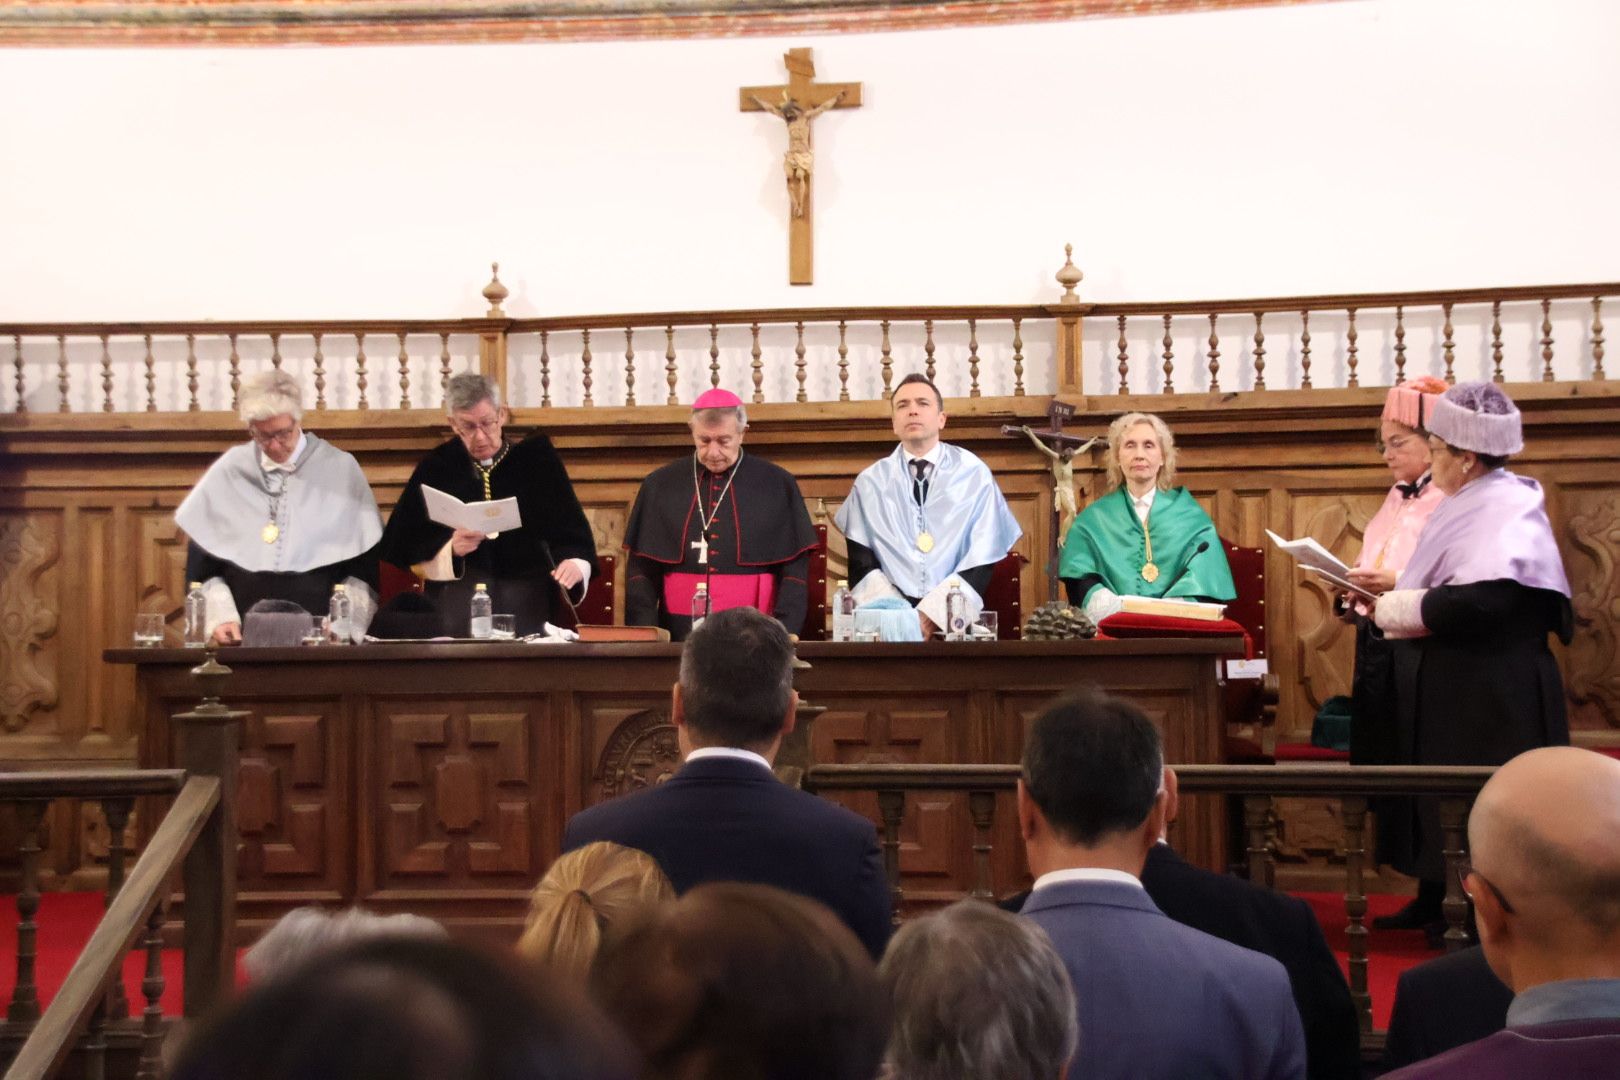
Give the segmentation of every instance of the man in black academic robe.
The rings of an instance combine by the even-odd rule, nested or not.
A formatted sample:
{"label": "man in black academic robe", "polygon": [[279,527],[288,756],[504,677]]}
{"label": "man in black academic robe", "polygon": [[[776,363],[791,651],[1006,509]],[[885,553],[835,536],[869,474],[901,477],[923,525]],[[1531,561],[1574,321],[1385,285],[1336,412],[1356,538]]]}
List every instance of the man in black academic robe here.
{"label": "man in black academic robe", "polygon": [[[446,400],[455,437],[431,451],[413,473],[384,531],[379,553],[384,560],[424,576],[426,592],[441,612],[445,634],[467,636],[470,602],[478,584],[487,585],[495,613],[513,613],[518,635],[539,633],[561,601],[553,598],[555,589],[567,588],[574,603],[582,599],[595,563],[593,536],[562,462],[546,436],[537,433],[515,444],[505,437],[504,426],[511,414],[500,403],[499,389],[484,376],[468,373],[451,378]],[[422,489],[426,484],[466,502],[517,498],[521,527],[490,534],[452,528],[429,519]]]}
{"label": "man in black academic robe", "polygon": [[713,389],[696,399],[691,425],[696,451],[652,472],[643,483],[627,525],[626,624],[657,625],[668,629],[675,640],[683,640],[691,629],[694,596],[702,585],[709,613],[738,606],[752,606],[776,618],[792,634],[800,633],[807,613],[809,556],[819,543],[794,478],[780,467],[742,452],[747,417],[741,400],[727,390]]}

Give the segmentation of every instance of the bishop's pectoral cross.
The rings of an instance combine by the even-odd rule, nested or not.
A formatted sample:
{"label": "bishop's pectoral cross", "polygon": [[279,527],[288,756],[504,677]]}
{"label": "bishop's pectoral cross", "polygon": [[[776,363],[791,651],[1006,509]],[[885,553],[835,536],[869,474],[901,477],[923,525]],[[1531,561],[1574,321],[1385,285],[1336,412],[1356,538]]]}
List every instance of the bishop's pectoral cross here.
{"label": "bishop's pectoral cross", "polygon": [[709,549],[706,537],[701,536],[698,540],[690,543],[689,546],[698,552],[698,563],[701,565],[708,565]]}
{"label": "bishop's pectoral cross", "polygon": [[810,48],[791,48],[783,57],[790,76],[787,85],[740,88],[741,111],[767,111],[786,122],[789,143],[783,165],[790,206],[789,255],[789,282],[794,285],[809,285],[813,280],[812,183],[814,160],[811,142],[810,120],[831,108],[852,108],[861,106],[861,83],[815,83]]}

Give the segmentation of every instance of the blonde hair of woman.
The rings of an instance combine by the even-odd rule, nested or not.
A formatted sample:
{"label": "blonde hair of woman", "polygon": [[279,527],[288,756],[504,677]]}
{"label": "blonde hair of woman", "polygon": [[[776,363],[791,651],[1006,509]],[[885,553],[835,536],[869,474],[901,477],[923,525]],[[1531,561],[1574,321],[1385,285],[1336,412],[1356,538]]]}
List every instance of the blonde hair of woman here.
{"label": "blonde hair of woman", "polygon": [[583,982],[587,978],[606,933],[626,916],[646,906],[675,898],[674,888],[655,860],[644,852],[610,842],[594,842],[557,858],[532,893],[529,918],[517,948],[524,958]]}

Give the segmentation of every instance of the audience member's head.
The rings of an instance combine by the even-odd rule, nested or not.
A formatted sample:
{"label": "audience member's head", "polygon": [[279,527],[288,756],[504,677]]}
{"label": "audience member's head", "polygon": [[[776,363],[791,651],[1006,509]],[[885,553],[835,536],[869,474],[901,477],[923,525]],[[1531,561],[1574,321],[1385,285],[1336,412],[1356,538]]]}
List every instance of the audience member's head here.
{"label": "audience member's head", "polygon": [[518,946],[519,953],[550,970],[585,983],[605,935],[645,905],[675,898],[673,887],[655,860],[644,852],[610,842],[594,842],[565,854],[555,861],[533,891],[527,926]]}
{"label": "audience member's head", "polygon": [[1161,737],[1153,722],[1131,702],[1092,689],[1069,694],[1050,705],[1030,727],[1025,744],[1018,794],[1019,818],[1032,872],[1038,875],[1062,867],[1087,866],[1118,869],[1140,876],[1147,852],[1162,834],[1171,801],[1166,787]]}
{"label": "audience member's head", "polygon": [[1574,979],[1620,977],[1620,762],[1592,751],[1570,747],[1548,747],[1523,753],[1502,766],[1480,792],[1468,822],[1472,867],[1463,881],[1474,902],[1482,945],[1495,972],[1516,994],[1541,983]]}
{"label": "audience member's head", "polygon": [[188,1040],[171,1075],[176,1080],[626,1080],[634,1074],[621,1038],[579,991],[560,980],[542,982],[514,964],[443,940],[396,938],[362,942],[316,958],[254,989]]}
{"label": "audience member's head", "polygon": [[894,1016],[887,1061],[891,1080],[1059,1080],[1077,1049],[1077,1009],[1069,975],[1045,931],[1038,924],[977,900],[963,900],[938,912],[906,922],[893,938],[878,969],[890,993]]}
{"label": "audience member's head", "polygon": [[888,1005],[868,951],[833,913],[817,902],[761,884],[712,883],[694,888],[678,900],[646,909],[603,946],[592,983],[598,1000],[631,1037],[644,1057],[644,1080],[872,1080],[881,1063],[888,1026]]}
{"label": "audience member's head", "polygon": [[432,919],[412,914],[378,915],[357,907],[332,912],[316,906],[305,906],[289,912],[274,924],[242,957],[243,970],[251,982],[257,983],[280,976],[317,957],[364,940],[398,937],[444,938],[444,928]]}
{"label": "audience member's head", "polygon": [[683,752],[695,747],[723,746],[750,749],[772,759],[780,739],[792,730],[798,697],[792,687],[793,646],[783,625],[752,607],[736,607],[708,616],[685,640],[672,710]]}

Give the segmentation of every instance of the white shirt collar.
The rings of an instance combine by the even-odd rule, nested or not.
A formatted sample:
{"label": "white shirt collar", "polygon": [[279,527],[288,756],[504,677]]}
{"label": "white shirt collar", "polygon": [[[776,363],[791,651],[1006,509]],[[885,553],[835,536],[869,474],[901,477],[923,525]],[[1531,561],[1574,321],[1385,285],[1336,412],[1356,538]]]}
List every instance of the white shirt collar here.
{"label": "white shirt collar", "polygon": [[1145,520],[1150,512],[1158,490],[1155,486],[1140,497],[1133,496],[1127,489],[1127,494],[1139,519]]}
{"label": "white shirt collar", "polygon": [[1075,867],[1056,870],[1042,875],[1034,882],[1033,889],[1037,890],[1053,885],[1080,882],[1111,882],[1130,885],[1139,888],[1143,887],[1139,878],[1126,872],[1112,869],[1088,867]]}
{"label": "white shirt collar", "polygon": [[766,770],[774,773],[772,766],[763,756],[745,749],[730,747],[704,747],[692,750],[686,757],[687,763],[705,759],[725,759],[745,761],[755,763]]}
{"label": "white shirt collar", "polygon": [[932,466],[938,467],[942,442],[936,441],[933,447],[926,453],[922,455],[913,455],[908,449],[904,450],[904,455],[909,471],[911,461],[920,460],[928,461]]}
{"label": "white shirt collar", "polygon": [[295,470],[298,462],[307,447],[308,436],[307,432],[300,431],[300,436],[292,452],[284,463],[277,463],[270,458],[260,449],[260,461],[261,467],[265,472],[280,471],[291,473]]}

